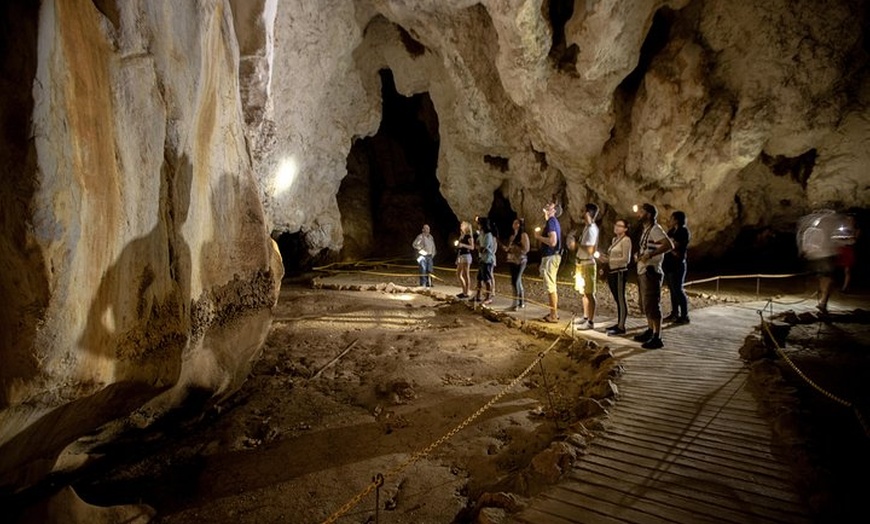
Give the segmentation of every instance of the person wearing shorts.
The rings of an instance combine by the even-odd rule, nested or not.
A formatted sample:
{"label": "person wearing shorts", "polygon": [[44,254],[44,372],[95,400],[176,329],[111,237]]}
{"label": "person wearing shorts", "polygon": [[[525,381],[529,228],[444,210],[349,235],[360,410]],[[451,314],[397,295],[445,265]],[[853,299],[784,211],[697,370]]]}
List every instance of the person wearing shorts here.
{"label": "person wearing shorts", "polygon": [[594,319],[596,307],[597,273],[597,267],[595,256],[597,249],[599,230],[595,222],[599,212],[597,204],[589,203],[585,205],[584,218],[584,227],[578,244],[572,237],[569,241],[568,249],[576,250],[575,288],[582,296],[583,311],[584,315],[580,322],[579,329],[594,329]]}
{"label": "person wearing shorts", "polygon": [[561,259],[561,227],[557,217],[561,214],[561,206],[551,202],[544,206],[543,210],[545,225],[539,234],[536,228],[535,239],[541,243],[541,257],[540,272],[548,295],[549,307],[549,313],[541,320],[551,323],[558,322],[558,298],[557,277]]}
{"label": "person wearing shorts", "polygon": [[638,285],[644,313],[647,319],[648,329],[633,338],[641,343],[644,349],[658,349],[663,347],[661,336],[662,313],[661,308],[661,294],[663,279],[662,261],[664,253],[673,249],[673,243],[664,230],[657,222],[657,208],[651,204],[645,202],[638,211],[644,228],[636,257],[638,276]]}
{"label": "person wearing shorts", "polygon": [[475,248],[472,233],[471,224],[464,220],[460,225],[460,237],[456,242],[457,252],[456,265],[457,269],[456,273],[461,287],[461,291],[456,297],[464,299],[469,297],[469,292],[471,283],[470,268],[472,261],[472,252]]}

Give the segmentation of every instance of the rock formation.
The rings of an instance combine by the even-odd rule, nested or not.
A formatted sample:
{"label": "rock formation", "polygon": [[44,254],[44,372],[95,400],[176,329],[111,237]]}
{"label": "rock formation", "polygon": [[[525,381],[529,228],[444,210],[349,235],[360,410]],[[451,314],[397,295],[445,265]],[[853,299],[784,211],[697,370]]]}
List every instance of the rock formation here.
{"label": "rock formation", "polygon": [[4,492],[26,487],[61,465],[55,460],[66,446],[99,427],[134,413],[127,423],[143,425],[188,401],[202,402],[231,393],[241,384],[267,333],[283,270],[269,236],[246,142],[239,82],[239,55],[230,7],[224,2],[91,2],[84,0],[4,3],[3,66],[4,99],[0,104],[4,122],[2,224],[0,295],[6,301],[0,317],[0,481]]}
{"label": "rock formation", "polygon": [[[605,222],[629,213],[632,203],[653,201],[663,213],[682,208],[691,219],[697,255],[717,256],[745,229],[791,235],[797,217],[822,204],[867,207],[869,197],[867,168],[867,73],[863,29],[867,8],[859,1],[807,2],[641,1],[449,1],[429,2],[391,0],[309,2],[290,0],[280,2],[275,22],[275,46],[271,94],[274,145],[255,162],[270,223],[278,231],[302,232],[310,251],[338,250],[348,241],[341,223],[352,231],[370,232],[370,215],[341,216],[334,197],[349,170],[365,170],[347,157],[353,142],[377,133],[382,104],[378,70],[390,69],[399,95],[428,94],[434,106],[438,136],[437,178],[442,195],[458,220],[489,212],[496,194],[521,216],[538,218],[541,202],[554,196],[565,203],[570,223],[578,223],[583,203],[591,199],[605,206]],[[282,192],[268,190],[287,161],[295,168],[292,188]],[[352,254],[371,254],[356,238]],[[420,227],[415,218],[407,234]]]}
{"label": "rock formation", "polygon": [[[820,204],[868,207],[870,119],[866,40],[867,7],[859,0],[746,2],[718,0],[412,0],[203,0],[198,2],[87,0],[18,1],[3,4],[3,184],[0,188],[0,295],[7,301],[0,318],[0,488],[24,488],[54,470],[63,447],[111,421],[142,425],[195,397],[201,402],[231,393],[242,380],[266,333],[283,269],[269,235],[296,234],[307,252],[361,256],[405,249],[423,220],[435,220],[423,206],[437,200],[445,229],[492,210],[536,219],[544,201],[554,198],[566,205],[565,230],[578,223],[585,201],[600,203],[607,223],[640,201],[654,201],[664,213],[680,208],[690,217],[697,255],[717,256],[745,231],[792,235],[797,218]],[[371,142],[384,128],[385,95],[414,98],[412,115],[433,152],[429,174],[393,134]]]}

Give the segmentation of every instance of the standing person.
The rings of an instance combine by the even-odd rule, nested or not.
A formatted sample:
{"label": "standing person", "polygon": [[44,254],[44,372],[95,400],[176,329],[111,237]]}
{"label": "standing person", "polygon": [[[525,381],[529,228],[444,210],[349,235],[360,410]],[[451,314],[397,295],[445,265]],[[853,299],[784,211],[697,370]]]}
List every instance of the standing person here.
{"label": "standing person", "polygon": [[625,324],[628,310],[625,293],[626,278],[628,273],[628,265],[631,259],[632,242],[628,235],[629,229],[627,221],[623,219],[617,219],[614,225],[614,236],[606,255],[602,255],[600,260],[609,264],[609,270],[607,276],[608,285],[617,306],[617,323],[606,330],[607,335],[617,335],[626,333]]}
{"label": "standing person", "polygon": [[525,231],[525,226],[524,219],[517,218],[513,221],[512,228],[513,232],[505,248],[507,252],[507,261],[509,266],[514,297],[510,309],[512,312],[525,307],[524,294],[524,289],[522,280],[522,276],[527,264],[527,254],[530,249],[530,242],[528,234]]}
{"label": "standing person", "polygon": [[582,296],[582,300],[584,316],[578,329],[594,329],[594,317],[596,308],[597,274],[597,267],[595,256],[597,249],[599,230],[595,222],[598,215],[598,206],[593,203],[587,203],[584,212],[584,227],[580,237],[579,245],[574,241],[573,237],[569,239],[568,249],[576,250],[575,288]]}
{"label": "standing person", "polygon": [[424,224],[421,232],[415,239],[412,244],[417,253],[417,260],[420,270],[419,285],[422,287],[432,287],[432,282],[431,277],[433,269],[433,260],[436,250],[434,239],[430,233],[430,228],[428,224]]}
{"label": "standing person", "polygon": [[540,235],[536,230],[535,237],[537,241],[541,243],[541,255],[540,272],[544,281],[549,301],[549,313],[541,320],[552,323],[558,322],[558,298],[557,279],[559,266],[561,262],[561,228],[557,217],[561,215],[561,206],[551,202],[542,209],[546,223]]}
{"label": "standing person", "polygon": [[490,220],[486,217],[478,217],[478,223],[480,230],[478,241],[479,266],[477,274],[477,283],[476,294],[473,300],[476,302],[481,300],[481,283],[485,286],[486,293],[482,303],[487,305],[492,303],[493,275],[497,244],[495,239],[491,231]]}
{"label": "standing person", "polygon": [[633,338],[637,341],[643,342],[642,347],[646,349],[658,349],[664,346],[661,337],[661,323],[662,319],[661,304],[661,292],[663,277],[662,265],[663,254],[672,249],[674,245],[661,226],[657,222],[657,208],[649,203],[644,203],[638,211],[643,230],[636,258],[638,275],[638,284],[640,297],[648,324],[647,330]]}
{"label": "standing person", "polygon": [[668,288],[670,293],[671,313],[662,320],[665,322],[673,322],[677,324],[686,324],[690,322],[688,315],[688,299],[684,287],[687,270],[687,249],[691,236],[686,224],[686,214],[682,211],[674,211],[671,215],[669,221],[669,228],[667,235],[671,240],[674,246],[672,250],[664,254],[663,267]]}
{"label": "standing person", "polygon": [[457,250],[457,254],[456,265],[457,269],[456,274],[461,286],[461,292],[456,296],[462,299],[470,297],[469,292],[471,283],[470,268],[472,261],[472,252],[475,248],[471,225],[468,221],[462,221],[460,225],[460,237],[456,244]]}

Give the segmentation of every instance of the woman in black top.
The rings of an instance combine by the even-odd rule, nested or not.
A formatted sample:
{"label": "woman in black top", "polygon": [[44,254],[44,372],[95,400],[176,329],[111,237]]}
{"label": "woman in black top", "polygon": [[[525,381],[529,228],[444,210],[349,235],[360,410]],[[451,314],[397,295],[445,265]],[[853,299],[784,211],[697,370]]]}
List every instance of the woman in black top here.
{"label": "woman in black top", "polygon": [[688,310],[688,299],[684,289],[684,284],[687,271],[686,254],[688,245],[690,241],[690,233],[686,225],[686,214],[681,211],[674,211],[671,215],[669,223],[670,228],[666,234],[673,240],[674,249],[666,253],[663,262],[663,268],[667,285],[670,293],[671,307],[671,313],[662,320],[681,324],[689,323]]}
{"label": "woman in black top", "polygon": [[515,219],[512,226],[513,230],[512,235],[507,244],[503,246],[507,253],[507,261],[510,269],[511,279],[514,295],[510,310],[515,311],[520,308],[525,308],[524,293],[524,289],[522,281],[522,276],[527,264],[527,254],[530,248],[530,242],[528,234],[525,232],[524,219]]}
{"label": "woman in black top", "polygon": [[470,222],[464,221],[460,225],[460,238],[456,241],[457,253],[456,264],[457,268],[456,272],[462,291],[456,296],[459,298],[469,298],[469,293],[471,280],[470,273],[470,268],[472,261],[472,253],[475,248]]}

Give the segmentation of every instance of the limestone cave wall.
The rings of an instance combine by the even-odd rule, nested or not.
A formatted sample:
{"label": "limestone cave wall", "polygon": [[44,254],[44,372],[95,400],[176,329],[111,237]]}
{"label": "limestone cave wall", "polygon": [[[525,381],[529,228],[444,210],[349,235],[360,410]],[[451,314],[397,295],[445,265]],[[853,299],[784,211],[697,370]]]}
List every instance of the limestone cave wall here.
{"label": "limestone cave wall", "polygon": [[[270,236],[287,235],[312,255],[368,256],[393,241],[397,249],[411,240],[424,220],[443,228],[494,210],[534,219],[549,198],[564,203],[566,229],[577,223],[586,200],[602,205],[605,225],[642,200],[687,212],[695,238],[693,253],[717,257],[745,232],[791,235],[797,218],[819,205],[867,208],[870,203],[867,38],[868,7],[862,0],[746,0],[317,0],[17,0],[2,3],[2,58],[0,236],[0,363],[0,489],[17,489],[78,463],[68,446],[98,428],[143,426],[191,399],[216,399],[238,388],[263,341],[284,269]],[[402,143],[402,130],[383,133],[385,106],[408,110],[433,159],[422,165]],[[385,93],[413,103],[385,104]],[[437,192],[437,207],[417,191]]]}
{"label": "limestone cave wall", "polygon": [[75,456],[62,450],[79,439],[111,424],[139,428],[193,399],[202,402],[230,393],[240,386],[267,333],[283,272],[278,253],[270,239],[246,139],[240,87],[240,56],[229,3],[221,1],[187,2],[50,0],[5,2],[2,7],[3,91],[0,107],[3,123],[0,258],[0,294],[5,302],[0,310],[0,491],[23,489],[50,473],[78,466]]}
{"label": "limestone cave wall", "polygon": [[[629,2],[616,0],[450,0],[431,2],[393,0],[327,1],[281,0],[275,18],[270,112],[265,117],[270,148],[254,160],[269,223],[279,231],[301,232],[311,252],[345,249],[346,258],[376,253],[370,214],[341,215],[335,198],[346,175],[368,177],[378,176],[349,155],[355,142],[377,134],[382,110],[380,70],[389,69],[401,96],[427,94],[436,110],[440,138],[436,172],[441,194],[459,221],[489,212],[494,199],[504,199],[517,215],[538,219],[541,202],[554,197],[564,202],[569,223],[578,224],[583,203],[592,200],[603,206],[605,223],[629,214],[633,203],[653,201],[663,213],[683,209],[693,229],[695,257],[718,257],[745,231],[792,235],[797,218],[818,206],[866,208],[870,199],[868,168],[868,100],[866,3],[857,0],[807,1],[646,0]],[[274,191],[275,180],[288,163],[294,167],[290,188]],[[420,222],[413,220],[404,235],[414,235]],[[369,196],[355,196],[354,209]]]}

